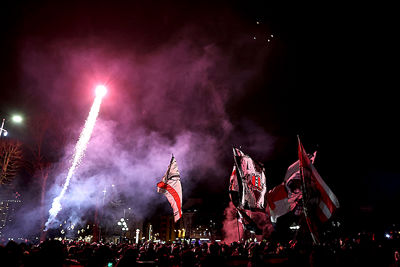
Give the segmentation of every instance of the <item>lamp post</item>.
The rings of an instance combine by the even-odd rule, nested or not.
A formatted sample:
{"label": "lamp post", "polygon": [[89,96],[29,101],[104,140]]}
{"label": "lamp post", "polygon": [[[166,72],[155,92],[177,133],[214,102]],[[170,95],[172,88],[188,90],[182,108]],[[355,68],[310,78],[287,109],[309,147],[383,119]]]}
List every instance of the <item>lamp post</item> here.
{"label": "lamp post", "polygon": [[[5,121],[7,119],[3,118],[2,121],[0,129],[0,137],[3,136],[7,136],[8,132],[4,127]],[[20,115],[16,115],[12,116],[11,120],[16,123],[21,123],[23,119],[22,118]]]}
{"label": "lamp post", "polygon": [[[2,135],[7,136],[8,133],[7,130],[4,129],[4,127],[5,119],[3,118],[0,130],[0,138]],[[4,135],[3,133],[4,131]]]}
{"label": "lamp post", "polygon": [[127,234],[123,232],[126,231],[130,230],[129,229],[126,222],[124,218],[121,218],[120,221],[119,220],[117,224],[123,228],[121,230],[120,243],[122,243],[122,236],[126,237],[124,236]]}
{"label": "lamp post", "polygon": [[136,244],[138,244],[139,240],[139,237],[140,229],[136,229],[136,238],[135,236],[136,240]]}

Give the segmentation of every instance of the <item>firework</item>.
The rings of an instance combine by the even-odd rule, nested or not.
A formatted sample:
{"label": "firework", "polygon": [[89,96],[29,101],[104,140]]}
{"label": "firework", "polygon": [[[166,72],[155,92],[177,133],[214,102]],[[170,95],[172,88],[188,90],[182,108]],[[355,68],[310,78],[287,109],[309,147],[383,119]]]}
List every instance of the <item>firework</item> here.
{"label": "firework", "polygon": [[61,191],[59,195],[54,198],[51,209],[49,211],[49,217],[45,225],[45,230],[47,230],[50,224],[56,217],[59,212],[62,208],[61,201],[65,194],[67,190],[76,168],[80,163],[83,157],[92,133],[100,108],[102,100],[107,91],[105,86],[101,85],[96,87],[96,97],[92,105],[91,109],[87,118],[83,129],[75,146],[74,153],[72,159],[71,167],[69,168],[67,176],[65,182]]}

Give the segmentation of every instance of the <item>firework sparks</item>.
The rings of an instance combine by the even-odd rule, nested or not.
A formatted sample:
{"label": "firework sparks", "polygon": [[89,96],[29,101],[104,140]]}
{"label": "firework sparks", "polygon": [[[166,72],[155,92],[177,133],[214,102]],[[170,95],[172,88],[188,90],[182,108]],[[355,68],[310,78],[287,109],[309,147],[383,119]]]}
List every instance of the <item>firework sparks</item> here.
{"label": "firework sparks", "polygon": [[49,217],[45,225],[45,230],[47,230],[50,224],[56,217],[59,212],[62,208],[61,204],[61,200],[64,196],[69,185],[75,170],[80,163],[83,157],[92,133],[99,112],[102,99],[106,93],[106,88],[102,85],[96,87],[96,97],[94,101],[86,121],[83,129],[75,146],[74,153],[72,160],[71,167],[69,168],[66,180],[60,193],[53,201],[51,209],[49,211]]}

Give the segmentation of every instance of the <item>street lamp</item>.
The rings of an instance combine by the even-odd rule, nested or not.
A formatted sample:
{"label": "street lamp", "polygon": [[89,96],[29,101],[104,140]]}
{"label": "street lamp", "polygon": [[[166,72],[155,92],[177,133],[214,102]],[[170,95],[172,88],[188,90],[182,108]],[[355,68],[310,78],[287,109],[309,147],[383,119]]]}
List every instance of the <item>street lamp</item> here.
{"label": "street lamp", "polygon": [[[8,132],[4,127],[5,121],[7,119],[3,118],[2,121],[2,123],[0,129],[0,137],[3,136],[7,136]],[[11,117],[11,120],[16,123],[21,123],[23,119],[20,115],[15,115]]]}
{"label": "street lamp", "polygon": [[121,218],[120,221],[117,222],[118,225],[122,227],[121,231],[122,229],[120,240],[121,244],[122,242],[122,236],[126,237],[124,236],[127,234],[123,232],[126,231],[130,230],[129,229],[126,222],[124,218]]}

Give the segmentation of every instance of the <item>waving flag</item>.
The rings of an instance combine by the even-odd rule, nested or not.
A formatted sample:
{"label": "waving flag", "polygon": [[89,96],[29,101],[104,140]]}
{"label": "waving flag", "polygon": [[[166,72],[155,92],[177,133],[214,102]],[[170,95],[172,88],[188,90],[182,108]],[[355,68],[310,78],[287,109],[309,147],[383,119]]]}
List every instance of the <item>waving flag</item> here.
{"label": "waving flag", "polygon": [[173,154],[169,165],[165,175],[163,176],[162,181],[157,184],[157,192],[165,195],[172,207],[174,216],[174,221],[177,222],[182,216],[182,189],[180,179],[180,175],[175,157],[174,158]]}
{"label": "waving flag", "polygon": [[[271,221],[276,224],[277,218],[284,215],[289,212],[294,210],[301,202],[302,197],[301,184],[302,183],[299,166],[299,160],[290,165],[287,170],[284,179],[282,183],[276,186],[268,192],[267,198],[268,204],[268,208],[270,215]],[[313,155],[308,155],[308,157],[311,161],[313,163],[316,155],[315,151]]]}
{"label": "waving flag", "polygon": [[268,204],[268,208],[271,220],[272,223],[276,223],[278,217],[282,216],[292,210],[289,201],[288,197],[288,193],[283,183],[276,186],[268,192],[267,199]]}
{"label": "waving flag", "polygon": [[305,187],[303,193],[307,195],[304,198],[306,205],[310,205],[314,204],[314,207],[309,208],[314,209],[317,215],[321,222],[324,222],[328,220],[336,209],[339,208],[339,204],[338,200],[335,195],[321,177],[317,171],[314,167],[306,153],[299,139],[298,142],[298,152],[299,156],[300,168],[302,172],[304,185]]}
{"label": "waving flag", "polygon": [[[297,185],[298,180],[301,184],[301,178],[299,166],[299,160],[298,160],[289,166],[287,170],[284,179],[285,184],[286,182],[286,186],[290,186],[291,183],[296,183]],[[312,155],[310,154],[307,155],[313,165],[316,155],[316,150]],[[299,188],[300,186],[296,187]]]}
{"label": "waving flag", "polygon": [[255,161],[238,149],[237,148],[233,148],[234,159],[237,172],[239,193],[239,202],[238,206],[244,209],[257,211],[258,210],[264,211],[265,207],[265,196],[267,188],[266,187],[266,180],[264,172],[264,168],[262,164]]}

